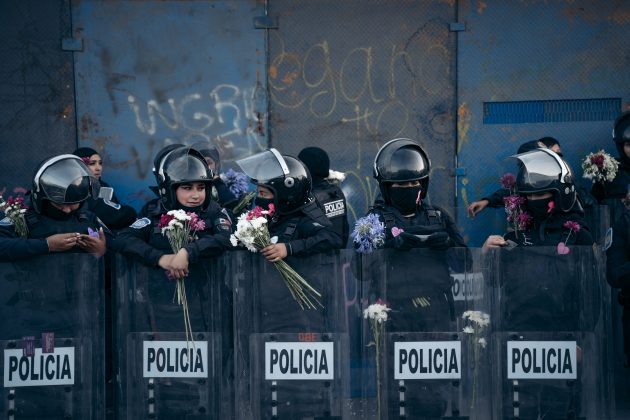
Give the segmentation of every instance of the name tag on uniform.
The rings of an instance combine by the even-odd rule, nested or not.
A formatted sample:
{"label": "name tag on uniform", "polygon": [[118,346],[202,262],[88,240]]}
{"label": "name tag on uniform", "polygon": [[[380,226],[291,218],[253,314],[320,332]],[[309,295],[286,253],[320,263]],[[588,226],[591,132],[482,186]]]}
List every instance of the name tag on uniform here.
{"label": "name tag on uniform", "polygon": [[146,218],[147,217],[136,220],[130,227],[132,228],[139,229],[141,229],[151,224],[151,222],[150,219]]}
{"label": "name tag on uniform", "polygon": [[307,343],[299,342],[265,342],[265,380],[330,380],[334,379],[334,343],[330,342],[311,342]]}
{"label": "name tag on uniform", "polygon": [[334,201],[330,202],[324,204],[325,213],[328,218],[332,218],[337,216],[344,215],[346,211],[345,206],[344,199]]}

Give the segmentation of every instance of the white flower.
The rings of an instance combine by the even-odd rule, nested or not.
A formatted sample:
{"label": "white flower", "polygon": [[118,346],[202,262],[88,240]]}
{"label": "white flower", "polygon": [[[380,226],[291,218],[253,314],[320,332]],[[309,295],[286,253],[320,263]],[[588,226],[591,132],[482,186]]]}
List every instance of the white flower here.
{"label": "white flower", "polygon": [[188,216],[184,210],[178,209],[180,210],[172,210],[167,213],[168,215],[172,215],[176,220],[183,221],[188,221],[192,219],[189,215]]}
{"label": "white flower", "polygon": [[478,339],[478,343],[480,344],[482,348],[486,348],[487,344],[486,339],[482,337]]}
{"label": "white flower", "polygon": [[364,311],[364,319],[373,319],[377,321],[375,322],[382,323],[388,321],[388,316],[387,312],[392,310],[385,305],[376,303],[368,306]]}
{"label": "white flower", "polygon": [[472,327],[468,326],[463,329],[464,334],[465,333],[470,334],[474,333],[474,329]]}
{"label": "white flower", "polygon": [[346,174],[342,172],[331,170],[329,170],[329,174],[327,178],[326,179],[330,181],[335,181],[336,183],[340,183],[344,181],[346,177]]}
{"label": "white flower", "polygon": [[237,237],[233,234],[231,235],[230,236],[230,240],[231,244],[235,247],[238,246],[238,241]]}
{"label": "white flower", "polygon": [[490,319],[489,315],[483,312],[479,311],[465,311],[462,316],[463,319],[467,319],[481,327],[485,327],[485,326],[489,325]]}

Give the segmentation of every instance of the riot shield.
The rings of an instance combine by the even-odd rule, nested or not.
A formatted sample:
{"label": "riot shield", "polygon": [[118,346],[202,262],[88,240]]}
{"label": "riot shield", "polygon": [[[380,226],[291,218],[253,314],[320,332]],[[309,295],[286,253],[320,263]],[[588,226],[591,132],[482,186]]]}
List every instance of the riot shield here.
{"label": "riot shield", "polygon": [[0,408],[7,418],[26,419],[104,418],[105,413],[104,345],[103,324],[103,261],[87,254],[58,254],[38,257],[14,263],[0,263],[0,294],[3,298],[0,307],[0,341],[3,372],[3,393]]}
{"label": "riot shield", "polygon": [[493,379],[493,411],[496,418],[512,419],[516,418],[601,419],[610,418],[612,397],[610,343],[605,337],[608,327],[609,296],[604,278],[605,268],[599,247],[586,247],[572,246],[568,254],[559,255],[556,247],[518,247],[512,250],[493,250],[487,254],[487,276],[493,278],[493,319],[491,323],[494,359],[499,362],[494,365]]}
{"label": "riot shield", "polygon": [[277,269],[260,255],[242,251],[232,253],[223,258],[228,267],[226,271],[234,283],[235,365],[235,394],[236,418],[258,419],[283,418],[292,419],[315,418],[341,418],[349,408],[350,360],[349,333],[352,323],[357,321],[356,257],[353,251],[343,250],[333,254],[317,255],[306,258],[287,258],[286,262],[321,294],[318,309],[302,309],[292,296]]}
{"label": "riot shield", "polygon": [[216,271],[216,264],[212,259],[191,265],[185,281],[186,294],[193,337],[193,341],[186,341],[183,307],[175,300],[175,282],[167,278],[163,269],[150,268],[140,263],[119,255],[116,262],[117,280],[115,295],[114,369],[117,377],[117,397],[118,417],[132,419],[155,418],[159,419],[186,418],[219,418],[221,411],[221,391],[222,341],[222,278]]}
{"label": "riot shield", "polygon": [[482,328],[464,330],[464,314],[468,312],[475,298],[483,295],[483,275],[473,276],[473,255],[467,248],[443,250],[417,249],[409,251],[383,250],[362,256],[362,284],[364,308],[380,299],[391,309],[381,331],[376,332],[369,319],[363,320],[364,397],[368,406],[366,418],[412,418],[425,419],[467,417],[476,412],[478,418],[484,418],[489,412],[488,404],[479,396],[484,384],[489,384],[486,343],[487,332]]}

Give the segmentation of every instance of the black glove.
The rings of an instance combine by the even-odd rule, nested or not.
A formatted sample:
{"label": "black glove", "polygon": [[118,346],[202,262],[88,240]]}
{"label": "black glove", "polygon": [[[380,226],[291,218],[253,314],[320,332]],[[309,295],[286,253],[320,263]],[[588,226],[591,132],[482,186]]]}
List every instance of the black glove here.
{"label": "black glove", "polygon": [[413,248],[419,248],[427,246],[423,244],[426,241],[412,234],[406,232],[402,232],[397,236],[393,238],[393,248],[400,250],[409,250]]}
{"label": "black glove", "polygon": [[443,250],[448,249],[451,245],[451,241],[449,236],[446,232],[442,231],[443,232],[437,232],[430,235],[428,237],[426,240],[426,246],[432,249],[437,250]]}

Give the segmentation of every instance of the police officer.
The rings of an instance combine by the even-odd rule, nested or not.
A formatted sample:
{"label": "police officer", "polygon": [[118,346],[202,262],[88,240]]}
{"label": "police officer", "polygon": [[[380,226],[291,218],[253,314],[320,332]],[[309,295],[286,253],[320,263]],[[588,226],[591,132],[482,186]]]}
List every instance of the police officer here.
{"label": "police officer", "polygon": [[613,224],[623,212],[626,209],[622,202],[629,190],[627,185],[630,185],[630,111],[626,111],[619,116],[615,121],[613,129],[613,139],[619,156],[617,158],[619,165],[617,174],[613,180],[609,182],[595,182],[592,187],[591,194],[597,199],[598,203],[608,205],[610,210],[610,219]]}
{"label": "police officer", "polygon": [[[28,237],[19,237],[10,218],[0,213],[0,261],[6,262],[54,252],[90,252],[98,258],[106,253],[106,238],[101,224],[94,213],[90,212],[83,203],[91,197],[94,181],[88,168],[76,155],[59,155],[45,160],[37,167],[33,181],[30,200],[31,205],[24,215],[28,230]],[[98,232],[98,234],[89,234],[90,230]]]}
{"label": "police officer", "polygon": [[116,196],[111,186],[102,179],[103,165],[103,160],[97,151],[91,148],[83,147],[75,150],[73,154],[81,158],[92,173],[97,182],[95,184],[96,196],[92,196],[87,199],[87,205],[90,211],[96,214],[103,223],[109,228],[113,230],[121,229],[130,225],[135,220],[137,215],[135,210],[130,206],[122,204]]}
{"label": "police officer", "polygon": [[[539,149],[513,156],[521,162],[516,181],[516,189],[519,195],[525,199],[524,209],[532,220],[520,231],[513,230],[502,236],[496,235],[490,236],[483,245],[485,249],[507,246],[509,240],[518,245],[529,246],[556,245],[567,240],[566,245],[592,245],[594,241],[589,229],[583,218],[583,214],[577,202],[577,195],[572,172],[564,160],[554,152],[549,149]],[[571,230],[564,225],[570,221],[580,225],[579,231],[568,235]]]}
{"label": "police officer", "polygon": [[341,237],[332,230],[332,225],[316,202],[311,193],[311,178],[303,163],[293,157],[280,154],[277,150],[273,148],[236,162],[256,185],[258,194],[255,200],[255,205],[265,208],[274,203],[275,213],[269,226],[270,236],[278,236],[278,243],[265,248],[261,252],[269,261],[276,262],[288,256],[303,256],[343,247]]}
{"label": "police officer", "polygon": [[[377,201],[369,213],[377,214],[386,227],[386,236],[385,247],[406,250],[413,248],[428,248],[441,250],[453,247],[466,247],[463,240],[450,216],[440,208],[431,206],[424,202],[428,191],[430,170],[430,161],[423,149],[416,143],[409,139],[400,138],[389,141],[378,152],[374,161],[374,176],[378,182],[383,201]],[[403,233],[394,237],[391,230],[395,227],[404,229]]]}
{"label": "police officer", "polygon": [[322,149],[318,147],[308,147],[301,150],[297,157],[305,164],[309,171],[313,181],[312,193],[331,222],[335,231],[341,236],[343,248],[347,243],[349,235],[349,226],[346,207],[346,198],[343,192],[339,186],[339,180],[335,180],[329,177],[330,171],[330,162],[328,154]]}
{"label": "police officer", "polygon": [[[466,247],[451,217],[441,208],[432,206],[425,202],[428,192],[430,173],[430,162],[428,156],[418,143],[408,138],[398,138],[388,142],[380,148],[374,159],[373,174],[378,183],[382,199],[376,201],[369,213],[376,214],[385,227],[386,235],[384,246],[393,250],[379,254],[381,260],[365,259],[364,265],[373,264],[363,271],[372,275],[371,294],[384,299],[397,311],[397,316],[388,321],[388,330],[394,332],[420,332],[449,331],[454,329],[454,300],[452,292],[452,280],[449,274],[449,255],[457,263],[464,264],[464,259],[458,259],[454,247]],[[412,384],[405,397],[405,414],[410,417],[442,418],[446,413],[447,402],[450,397],[441,393],[439,387],[427,386],[421,389]],[[388,393],[390,418],[398,417],[398,391],[392,387]]]}
{"label": "police officer", "polygon": [[[155,171],[159,197],[146,204],[140,212],[139,217],[131,226],[121,231],[118,238],[120,252],[136,257],[146,265],[163,268],[178,279],[187,275],[189,262],[195,262],[201,258],[215,256],[230,248],[229,236],[231,232],[231,221],[227,212],[211,199],[209,192],[213,175],[199,152],[188,147],[180,146],[161,154],[161,158],[157,163]],[[158,227],[161,215],[175,209],[182,209],[188,212],[196,212],[205,223],[205,230],[196,232],[198,239],[188,244],[177,253],[173,254],[168,240]]]}
{"label": "police officer", "polygon": [[239,198],[234,195],[220,177],[221,169],[220,151],[209,142],[199,142],[192,145],[191,147],[199,151],[203,156],[214,175],[211,192],[212,198],[216,201],[223,207],[229,209],[233,209],[237,204]]}

